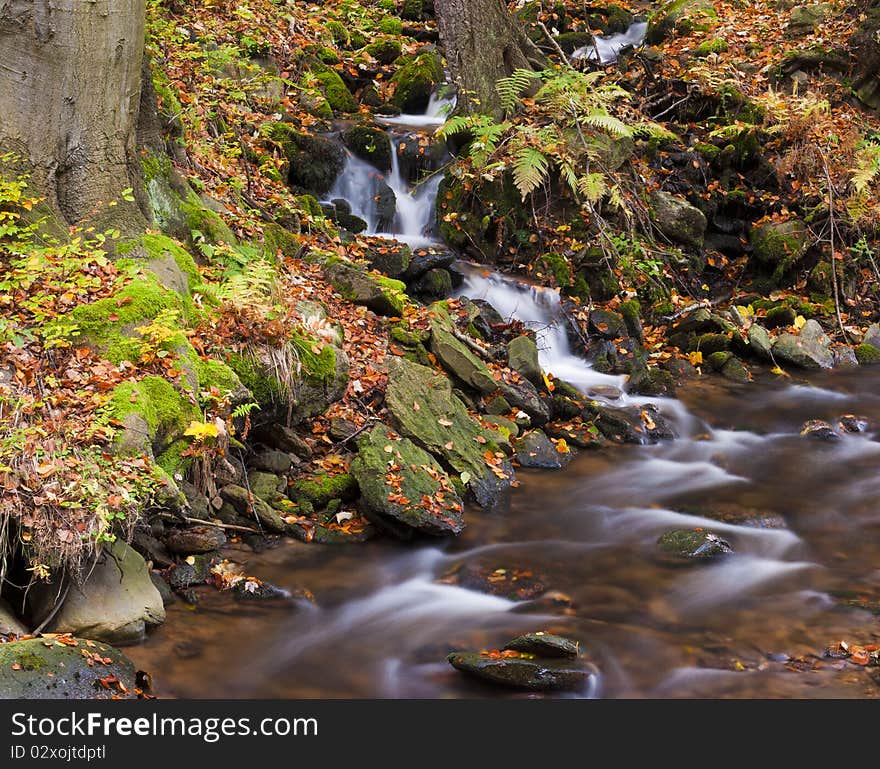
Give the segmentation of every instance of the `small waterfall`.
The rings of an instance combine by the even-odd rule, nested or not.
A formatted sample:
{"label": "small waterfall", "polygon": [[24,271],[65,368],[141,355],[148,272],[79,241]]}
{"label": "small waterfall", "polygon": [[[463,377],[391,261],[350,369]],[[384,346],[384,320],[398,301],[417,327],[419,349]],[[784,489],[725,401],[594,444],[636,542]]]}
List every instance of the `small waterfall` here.
{"label": "small waterfall", "polygon": [[625,32],[604,36],[594,36],[593,42],[574,51],[571,55],[572,59],[586,58],[592,60],[597,60],[602,64],[610,64],[617,60],[619,52],[627,46],[639,46],[645,38],[648,26],[647,22],[638,22],[631,25]]}
{"label": "small waterfall", "polygon": [[473,299],[485,299],[506,319],[517,319],[536,332],[540,363],[544,370],[588,393],[595,387],[613,387],[622,390],[625,377],[604,374],[594,371],[585,360],[573,352],[567,331],[567,322],[562,312],[559,293],[555,290],[514,280],[493,272],[487,272],[463,266],[466,278],[456,294]]}
{"label": "small waterfall", "polygon": [[376,118],[377,122],[388,125],[409,127],[419,129],[435,129],[444,124],[456,105],[456,97],[452,95],[445,95],[442,87],[432,92],[425,114],[403,114],[396,116],[380,116]]}

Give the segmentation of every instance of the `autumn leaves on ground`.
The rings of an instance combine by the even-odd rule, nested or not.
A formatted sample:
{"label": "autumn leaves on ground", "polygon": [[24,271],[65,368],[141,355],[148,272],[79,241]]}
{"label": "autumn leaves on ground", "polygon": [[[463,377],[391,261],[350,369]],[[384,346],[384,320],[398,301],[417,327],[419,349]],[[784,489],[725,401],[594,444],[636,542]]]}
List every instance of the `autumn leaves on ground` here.
{"label": "autumn leaves on ground", "polygon": [[[417,178],[441,173],[437,228],[447,246],[419,250],[363,234],[365,222],[324,200],[345,163],[343,146],[387,173],[376,117],[422,111],[445,78],[432,4],[345,1],[316,6],[260,0],[187,4],[148,2],[146,100],[156,127],[140,150],[144,184],[105,202],[95,221],[112,221],[113,207],[137,201],[150,215],[144,234],[85,223],[68,228],[47,212],[15,153],[4,154],[0,193],[0,349],[1,632],[16,638],[47,627],[119,643],[137,640],[162,618],[166,583],[187,601],[200,584],[272,597],[272,587],[223,560],[218,551],[231,536],[262,546],[269,537],[294,536],[319,546],[387,536],[448,535],[462,531],[467,502],[489,507],[515,480],[516,465],[559,466],[574,451],[613,442],[651,442],[672,435],[657,412],[614,408],[541,371],[534,342],[521,324],[468,300],[443,300],[460,276],[451,261],[457,256],[506,270],[559,290],[580,349],[600,370],[627,375],[632,392],[668,396],[688,377],[718,375],[747,384],[755,366],[776,372],[878,361],[874,180],[880,155],[870,85],[858,47],[875,18],[839,4],[676,2],[630,8],[528,3],[514,12],[548,65],[540,74],[519,70],[498,85],[503,115],[456,114],[437,137],[420,134],[395,147]],[[67,587],[109,563],[126,563],[146,610],[120,605],[96,619],[84,592]],[[639,15],[650,20],[647,43],[605,67],[575,56],[596,33],[623,32]],[[125,670],[102,693],[115,696],[137,689]]]}

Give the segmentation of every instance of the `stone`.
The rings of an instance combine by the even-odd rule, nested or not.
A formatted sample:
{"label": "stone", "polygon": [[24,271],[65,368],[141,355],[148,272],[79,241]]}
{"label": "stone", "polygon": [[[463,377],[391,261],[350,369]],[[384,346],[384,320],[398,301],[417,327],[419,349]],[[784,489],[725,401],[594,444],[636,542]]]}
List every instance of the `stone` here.
{"label": "stone", "polygon": [[226,537],[222,529],[216,526],[204,525],[197,525],[172,530],[167,533],[165,537],[166,546],[170,552],[183,555],[200,554],[218,550],[226,544]]}
{"label": "stone", "polygon": [[448,268],[455,262],[457,257],[452,251],[433,249],[427,250],[420,250],[415,253],[400,278],[408,284],[412,284],[431,270]]}
{"label": "stone", "polygon": [[512,420],[500,415],[486,414],[482,418],[483,423],[490,425],[496,432],[501,429],[507,432],[510,438],[516,438],[520,432],[519,426]]}
{"label": "stone", "polygon": [[796,218],[783,221],[772,221],[766,222],[752,229],[749,236],[749,240],[755,259],[764,264],[774,267],[780,267],[784,270],[801,259],[807,248],[809,235],[806,224],[801,220]]}
{"label": "stone", "polygon": [[9,635],[13,634],[19,636],[27,634],[29,631],[25,626],[18,618],[7,601],[0,598],[0,635]]}
{"label": "stone", "polygon": [[862,340],[862,343],[870,345],[880,350],[880,324],[874,322],[867,330]]}
{"label": "stone", "polygon": [[308,443],[292,428],[279,424],[266,424],[258,427],[254,432],[254,437],[261,442],[270,447],[294,454],[302,459],[309,460],[312,456],[312,450]]}
{"label": "stone", "polygon": [[504,645],[503,650],[512,650],[532,654],[545,658],[557,657],[562,658],[572,658],[578,656],[579,648],[579,642],[547,632],[539,631],[517,637]]}
{"label": "stone", "polygon": [[[857,368],[860,364],[856,352],[852,347],[838,347],[833,350],[833,364],[834,368],[846,369],[847,368]],[[873,356],[876,361],[880,362],[880,349],[871,348],[877,351]]]}
{"label": "stone", "polygon": [[610,340],[627,336],[627,331],[625,322],[622,316],[615,312],[599,308],[592,311],[589,316],[588,329],[591,335]]}
{"label": "stone", "polygon": [[823,420],[816,419],[805,422],[800,431],[800,435],[824,441],[836,441],[840,439],[840,435],[835,430],[829,423]]}
{"label": "stone", "polygon": [[752,324],[749,328],[747,334],[747,340],[750,350],[758,357],[765,360],[771,360],[771,351],[773,342],[767,330],[758,324]]}
{"label": "stone", "polygon": [[171,588],[176,591],[184,591],[196,585],[204,584],[209,576],[212,563],[212,559],[206,555],[194,555],[173,568],[169,574],[168,583]]}
{"label": "stone", "polygon": [[357,432],[358,428],[354,422],[340,417],[335,417],[330,420],[328,432],[329,437],[336,442],[344,442],[349,440]]}
{"label": "stone", "polygon": [[504,396],[499,395],[490,399],[486,405],[486,412],[487,414],[500,416],[511,412],[512,408],[510,404]]}
{"label": "stone", "polygon": [[[446,472],[433,457],[410,440],[400,436],[384,425],[379,424],[358,438],[358,453],[350,467],[361,494],[360,506],[365,515],[381,525],[390,519],[404,526],[404,532],[413,530],[432,535],[459,534],[463,528],[462,504]],[[392,527],[392,533],[401,533],[400,527]]]}
{"label": "stone", "polygon": [[344,145],[357,157],[371,164],[381,172],[386,173],[391,171],[392,163],[392,153],[390,141],[386,132],[374,126],[362,125],[355,125],[342,132],[341,139]]}
{"label": "stone", "polygon": [[160,595],[164,606],[166,607],[176,600],[168,582],[157,572],[151,569],[150,578]]}
{"label": "stone", "polygon": [[659,536],[658,543],[662,550],[669,554],[683,558],[703,560],[707,560],[734,553],[730,544],[713,533],[702,530],[671,530]]}
{"label": "stone", "polygon": [[593,400],[584,411],[596,415],[595,424],[599,431],[608,439],[620,443],[647,444],[674,438],[675,433],[662,417],[654,405],[650,403],[643,408],[618,408]]}
{"label": "stone", "polygon": [[[137,552],[119,539],[103,547],[93,568],[82,585],[71,585],[66,599],[48,627],[52,632],[73,634],[85,638],[117,644],[137,643],[145,639],[147,628],[160,624],[165,620],[165,609],[160,595],[153,584],[145,561]],[[41,585],[31,590],[29,599],[33,600],[32,609],[34,616],[42,619],[52,610],[57,594],[57,586]]]}
{"label": "stone", "polygon": [[562,424],[556,423],[547,424],[544,429],[549,437],[555,440],[563,439],[567,444],[581,448],[596,448],[604,442],[603,436],[593,422],[577,419]]}
{"label": "stone", "polygon": [[751,377],[748,370],[736,356],[731,355],[730,359],[719,369],[722,376],[728,380],[744,384],[751,382]]}
{"label": "stone", "polygon": [[857,365],[872,365],[880,363],[880,349],[870,344],[862,343],[853,352]]}
{"label": "stone", "polygon": [[813,5],[797,5],[791,11],[787,28],[787,34],[791,37],[802,37],[811,34],[819,23],[821,23],[831,8],[830,4],[826,3],[820,3]]}
{"label": "stone", "polygon": [[471,418],[463,404],[452,395],[452,388],[448,379],[431,369],[401,358],[390,360],[386,404],[394,425],[402,434],[444,461],[450,467],[467,478],[465,484],[482,507],[491,507],[502,491],[509,487],[514,477],[513,469],[508,462],[495,458],[491,467],[487,465],[484,445],[477,439],[485,439],[483,428]]}
{"label": "stone", "polygon": [[244,579],[235,583],[232,588],[232,593],[236,600],[243,601],[254,601],[283,600],[291,598],[290,592],[284,589],[261,580],[248,579]]}
{"label": "stone", "polygon": [[501,383],[502,396],[511,404],[513,410],[519,410],[525,413],[529,419],[529,424],[539,427],[547,423],[550,418],[550,403],[541,397],[536,388],[530,381],[524,379],[518,382]]}
{"label": "stone", "polygon": [[390,278],[377,278],[360,269],[354,265],[340,260],[331,262],[324,266],[324,273],[327,279],[345,299],[364,306],[378,314],[390,317],[400,317],[406,305],[405,284]]}
{"label": "stone", "polygon": [[388,241],[387,245],[375,246],[366,251],[364,256],[371,268],[391,278],[401,279],[410,265],[412,257],[410,248],[407,244]]}
{"label": "stone", "polygon": [[271,502],[278,494],[284,493],[286,486],[285,480],[277,475],[256,470],[250,470],[247,475],[247,486],[253,495],[267,502]]}
{"label": "stone", "polygon": [[292,461],[289,453],[275,449],[268,449],[258,453],[249,462],[254,469],[279,476],[286,475],[290,470],[292,466]]}
{"label": "stone", "polygon": [[497,390],[499,385],[485,363],[447,329],[447,324],[441,319],[434,319],[431,325],[432,334],[430,344],[430,348],[441,364],[447,371],[469,386],[485,394],[491,393]]}
{"label": "stone", "polygon": [[796,313],[793,308],[783,305],[774,307],[767,311],[764,321],[765,328],[772,329],[782,327],[786,327],[794,325],[796,318]]}
{"label": "stone", "polygon": [[531,336],[524,335],[513,338],[507,345],[508,365],[537,387],[541,387],[543,383],[543,372],[539,360],[539,354],[536,342]]}
{"label": "stone", "polygon": [[775,341],[772,348],[773,357],[779,362],[787,363],[804,368],[831,368],[833,364],[833,354],[830,349],[831,339],[826,335],[817,321],[810,319],[802,327],[799,335],[787,334],[780,335]]}
{"label": "stone", "polygon": [[453,282],[452,275],[447,269],[436,268],[429,271],[416,280],[411,286],[411,292],[424,300],[436,300],[445,298],[451,295],[453,290]]}
{"label": "stone", "polygon": [[661,233],[675,243],[695,249],[702,249],[707,225],[706,216],[699,210],[684,200],[662,191],[655,191],[651,196],[652,209],[651,214],[653,219]]}
{"label": "stone", "polygon": [[530,659],[523,657],[494,657],[475,652],[454,652],[446,658],[454,668],[486,681],[503,686],[534,691],[564,691],[581,690],[586,687],[595,671],[582,663],[565,659]]}
{"label": "stone", "polygon": [[253,521],[255,517],[261,526],[273,533],[285,533],[285,524],[280,514],[262,499],[252,494],[244,487],[230,484],[220,490],[221,497],[232,505],[241,516],[249,521]]}
{"label": "stone", "polygon": [[569,455],[560,453],[544,432],[540,430],[533,430],[528,432],[521,438],[513,442],[516,453],[516,459],[520,466],[529,468],[550,469],[561,469],[563,465],[563,458],[567,459]]}
{"label": "stone", "polygon": [[[36,638],[0,644],[0,699],[20,699],[33,700],[62,699],[79,700],[88,699],[135,698],[136,673],[134,664],[116,648],[92,639],[73,638],[63,640]],[[100,681],[112,678],[119,682],[105,686]]]}
{"label": "stone", "polygon": [[131,545],[138,552],[148,561],[158,568],[166,568],[174,563],[173,558],[164,544],[152,534],[148,528],[137,526],[133,532]]}

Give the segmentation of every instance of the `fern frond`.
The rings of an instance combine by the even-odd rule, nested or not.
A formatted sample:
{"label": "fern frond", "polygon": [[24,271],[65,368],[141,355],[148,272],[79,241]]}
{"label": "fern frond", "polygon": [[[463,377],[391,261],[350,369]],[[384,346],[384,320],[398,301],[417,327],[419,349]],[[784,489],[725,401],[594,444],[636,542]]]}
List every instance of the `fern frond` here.
{"label": "fern frond", "polygon": [[543,183],[547,176],[549,168],[548,159],[543,153],[531,147],[524,147],[517,151],[514,157],[513,170],[514,183],[520,193],[523,200]]}
{"label": "fern frond", "polygon": [[511,114],[514,110],[519,97],[525,93],[535,85],[540,75],[532,70],[524,69],[517,69],[508,77],[499,79],[496,83],[496,90],[499,95],[503,111],[507,114]]}
{"label": "fern frond", "polygon": [[856,194],[861,196],[867,194],[870,186],[880,175],[880,146],[870,144],[860,149],[856,155],[856,165],[851,171],[850,182]]}
{"label": "fern frond", "polygon": [[580,122],[600,129],[613,136],[622,138],[631,136],[633,132],[632,128],[621,120],[609,114],[595,113],[583,115]]}
{"label": "fern frond", "polygon": [[607,191],[607,186],[605,176],[600,173],[589,173],[579,178],[577,182],[577,190],[591,203],[596,203],[600,201]]}

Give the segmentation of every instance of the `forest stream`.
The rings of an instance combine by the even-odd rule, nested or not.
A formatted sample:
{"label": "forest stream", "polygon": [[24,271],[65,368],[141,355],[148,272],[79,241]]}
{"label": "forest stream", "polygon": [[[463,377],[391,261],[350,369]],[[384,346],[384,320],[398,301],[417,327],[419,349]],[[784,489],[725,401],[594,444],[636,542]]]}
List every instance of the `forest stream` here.
{"label": "forest stream", "polygon": [[[241,545],[227,549],[226,556],[295,596],[309,590],[315,600],[239,604],[209,589],[196,607],[175,601],[165,624],[128,655],[152,675],[159,697],[311,698],[316,697],[434,698],[515,695],[461,676],[445,662],[452,650],[493,648],[515,634],[546,628],[580,641],[582,652],[600,671],[578,695],[615,697],[872,697],[880,691],[866,670],[822,655],[841,640],[865,643],[880,599],[870,582],[880,556],[877,509],[879,444],[872,432],[852,432],[828,441],[800,433],[805,420],[835,421],[845,414],[858,414],[857,426],[880,424],[880,372],[834,372],[796,383],[766,373],[747,387],[714,379],[682,387],[679,399],[634,397],[624,393],[624,378],[597,373],[571,349],[557,292],[524,283],[463,263],[458,294],[490,302],[505,319],[517,318],[536,331],[542,367],[592,397],[628,405],[654,403],[678,437],[652,446],[620,446],[580,452],[563,471],[519,470],[520,485],[493,512],[466,509],[466,528],[460,538],[439,544],[380,541],[358,546],[322,547],[286,540],[258,555]],[[429,243],[437,182],[428,181],[412,194],[396,162],[386,181],[396,194],[398,213],[389,236],[412,243]],[[353,156],[329,198],[344,198],[375,234],[379,228],[371,206],[378,172]],[[733,551],[708,561],[683,561],[665,554],[656,544],[665,531],[709,530]],[[442,99],[433,98],[426,114],[387,121],[390,141],[401,141],[401,132],[431,131],[442,122]]]}

